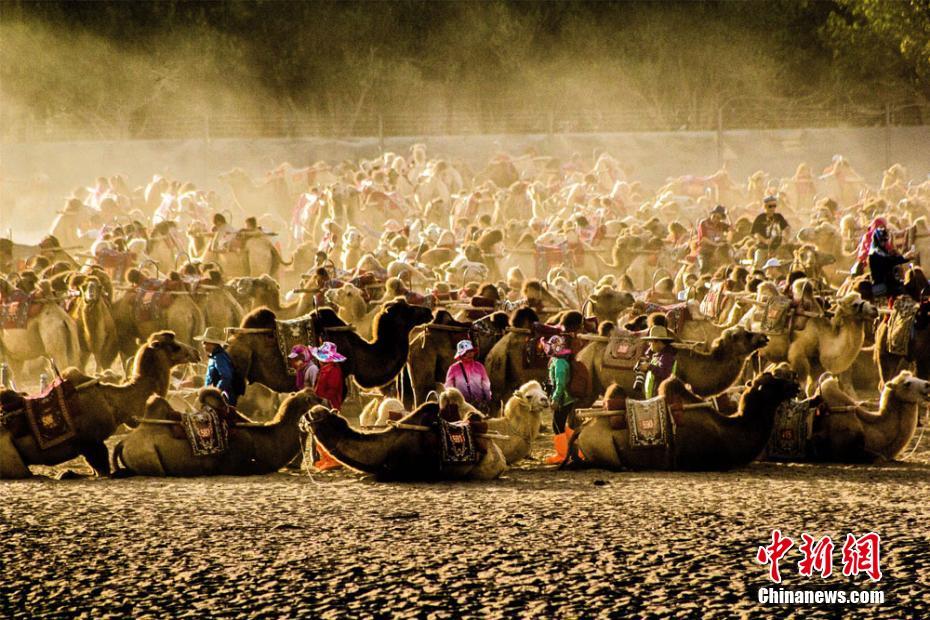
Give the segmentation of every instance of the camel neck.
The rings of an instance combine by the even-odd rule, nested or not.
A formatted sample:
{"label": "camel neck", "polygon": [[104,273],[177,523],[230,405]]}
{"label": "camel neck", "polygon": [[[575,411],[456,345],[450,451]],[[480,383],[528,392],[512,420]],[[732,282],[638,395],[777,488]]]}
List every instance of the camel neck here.
{"label": "camel neck", "polygon": [[899,398],[894,392],[892,387],[886,386],[882,394],[880,403],[879,414],[875,415],[866,413],[858,416],[865,427],[866,435],[866,448],[871,452],[880,454],[891,460],[904,449],[916,430],[918,415],[918,403],[907,402]]}

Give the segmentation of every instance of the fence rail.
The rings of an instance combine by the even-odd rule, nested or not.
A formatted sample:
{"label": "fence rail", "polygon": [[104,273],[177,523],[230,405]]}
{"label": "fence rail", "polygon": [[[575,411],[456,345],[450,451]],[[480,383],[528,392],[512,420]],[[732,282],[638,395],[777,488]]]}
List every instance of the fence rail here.
{"label": "fence rail", "polygon": [[429,114],[413,113],[381,114],[374,113],[325,115],[310,113],[247,115],[171,115],[155,112],[119,126],[115,123],[78,121],[65,115],[40,122],[4,117],[0,112],[0,135],[4,142],[41,142],[46,141],[256,138],[431,136],[447,135],[597,133],[658,131],[718,131],[742,129],[775,129],[837,127],[907,126],[930,124],[930,105],[896,104],[881,107],[794,105],[783,102],[754,102],[737,105],[725,103],[715,110],[697,112],[685,111],[662,113],[644,110],[610,111],[591,109],[513,111],[499,114],[490,113],[474,114],[459,111]]}

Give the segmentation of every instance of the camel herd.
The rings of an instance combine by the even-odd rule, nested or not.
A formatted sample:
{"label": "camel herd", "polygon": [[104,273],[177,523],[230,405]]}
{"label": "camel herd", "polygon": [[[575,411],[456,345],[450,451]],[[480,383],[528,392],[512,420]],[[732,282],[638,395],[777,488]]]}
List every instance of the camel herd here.
{"label": "camel herd", "polygon": [[[838,155],[818,174],[802,163],[791,177],[777,178],[761,170],[740,183],[725,168],[705,177],[676,177],[655,188],[636,180],[633,169],[606,153],[562,159],[534,154],[492,156],[483,168],[430,155],[416,144],[406,154],[386,153],[369,160],[279,166],[256,181],[240,168],[220,176],[225,193],[158,176],[134,189],[124,176],[100,177],[94,186],[77,188],[54,218],[48,235],[35,247],[0,238],[0,352],[4,384],[0,393],[0,478],[26,478],[32,465],[59,465],[81,455],[97,475],[251,475],[272,473],[321,448],[343,466],[385,479],[493,479],[532,453],[553,414],[546,357],[538,343],[556,333],[568,337],[575,371],[587,379],[569,417],[569,430],[556,441],[560,466],[620,469],[730,469],[757,459],[860,462],[901,458],[930,399],[930,290],[921,265],[930,260],[930,181],[914,181],[900,164],[890,167],[874,187]],[[203,386],[203,356],[194,341],[209,326],[226,330],[226,351],[248,388],[227,428],[228,444],[217,454],[195,455],[178,422],[199,407],[227,412],[222,397]],[[283,349],[288,329],[318,342],[331,341],[345,357],[346,399],[340,412],[308,388],[298,392]],[[675,334],[676,372],[659,386],[657,444],[643,445],[635,383],[647,330],[659,324]],[[879,215],[888,221],[896,251],[915,257],[899,270],[903,293],[890,299],[871,284],[868,269],[852,270],[864,229]],[[471,339],[490,379],[494,404],[487,416],[443,383],[462,339]],[[764,252],[751,227],[765,196],[774,197],[789,227],[781,246]],[[718,203],[728,215],[725,242],[706,265],[699,260],[697,229]],[[473,452],[463,461],[449,461],[444,433],[462,433]],[[776,441],[778,434],[794,437],[790,451]],[[118,435],[112,454],[105,441]]]}

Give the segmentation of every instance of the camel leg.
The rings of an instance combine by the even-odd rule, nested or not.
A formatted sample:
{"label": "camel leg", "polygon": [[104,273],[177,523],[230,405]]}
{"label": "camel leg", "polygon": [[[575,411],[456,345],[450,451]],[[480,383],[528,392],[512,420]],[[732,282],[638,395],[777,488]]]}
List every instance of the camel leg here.
{"label": "camel leg", "polygon": [[80,452],[90,466],[98,477],[109,476],[111,471],[110,466],[108,450],[103,442],[92,442],[83,446]]}
{"label": "camel leg", "polygon": [[15,445],[9,432],[5,431],[0,431],[0,479],[20,479],[32,477],[32,475],[28,467],[22,459]]}

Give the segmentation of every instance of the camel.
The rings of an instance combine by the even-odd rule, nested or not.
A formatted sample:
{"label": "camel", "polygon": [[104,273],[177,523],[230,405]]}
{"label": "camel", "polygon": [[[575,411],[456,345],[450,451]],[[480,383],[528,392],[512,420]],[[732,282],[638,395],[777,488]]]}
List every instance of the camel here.
{"label": "camel", "polygon": [[105,289],[97,276],[87,276],[80,285],[79,294],[74,303],[72,314],[77,323],[79,340],[82,351],[81,368],[85,367],[90,355],[94,357],[97,372],[109,369],[119,354],[119,342],[116,324],[112,314],[111,305]]}
{"label": "camel", "polygon": [[156,266],[159,272],[167,273],[175,269],[181,257],[190,258],[187,253],[182,233],[178,229],[177,221],[161,221],[154,226],[146,244],[145,254]]}
{"label": "camel", "polygon": [[[767,372],[754,379],[741,394],[737,415],[731,416],[720,415],[711,405],[689,390],[680,378],[672,377],[660,384],[659,393],[671,405],[674,424],[668,447],[631,447],[628,428],[615,429],[612,418],[619,418],[621,425],[626,415],[592,417],[584,420],[573,439],[573,446],[580,451],[584,464],[608,469],[725,470],[743,466],[757,458],[766,446],[774,426],[776,411],[782,403],[798,394],[799,386],[793,378]],[[686,405],[703,404],[707,406],[683,409],[679,414],[673,410],[676,402]]]}
{"label": "camel", "polygon": [[[137,311],[135,294],[127,293],[113,303],[112,312],[119,333],[120,350],[124,357],[129,357],[135,349],[137,340],[143,341],[151,334],[161,330],[168,330],[173,332],[178,340],[185,343],[193,343],[193,338],[204,332],[204,316],[194,299],[188,292],[179,290],[165,293],[171,296],[170,303],[161,310],[161,316],[141,316]],[[135,285],[138,280],[131,269],[128,275]]]}
{"label": "camel", "polygon": [[454,320],[446,310],[440,310],[436,312],[434,320],[412,338],[408,358],[408,367],[415,405],[424,403],[428,393],[444,383],[446,372],[453,362],[457,343],[464,338],[472,339],[478,351],[478,356],[481,361],[501,337],[506,329],[508,321],[506,314],[498,312],[475,322],[461,322]]}
{"label": "camel", "polygon": [[[747,359],[756,351],[764,347],[768,342],[767,336],[749,331],[740,326],[725,329],[709,348],[692,348],[680,349],[677,354],[678,375],[698,396],[707,397],[718,395],[728,389],[740,375]],[[635,377],[634,369],[612,368],[603,365],[605,350],[611,339],[604,337],[596,337],[576,355],[576,359],[586,367],[592,378],[593,393],[602,393],[610,383],[616,383],[628,394],[632,394]]]}
{"label": "camel", "polygon": [[81,364],[81,352],[77,325],[73,318],[58,305],[57,300],[52,298],[50,289],[45,287],[38,298],[34,299],[31,303],[39,306],[38,310],[29,309],[37,313],[27,319],[24,328],[0,328],[0,348],[15,377],[21,370],[25,362],[43,357],[49,357],[60,367],[75,366]]}
{"label": "camel", "polygon": [[379,480],[489,480],[497,478],[506,468],[506,459],[495,443],[479,439],[484,448],[477,463],[446,466],[442,463],[440,439],[439,434],[424,422],[439,419],[439,403],[426,403],[400,420],[398,425],[385,430],[362,432],[352,429],[346,419],[334,412],[323,407],[314,407],[309,414],[311,433],[324,449],[338,461],[351,469],[373,475]]}
{"label": "camel", "polygon": [[497,341],[487,354],[484,361],[491,384],[492,395],[496,398],[503,398],[525,383],[534,380],[544,383],[548,376],[547,364],[544,358],[535,366],[527,366],[524,352],[530,340],[534,338],[532,329],[536,316],[531,310],[525,308],[515,312],[511,320],[511,325],[501,338]]}
{"label": "camel", "polygon": [[[888,324],[885,320],[879,324],[876,331],[873,353],[873,359],[880,372],[880,385],[886,382],[901,371],[911,366],[917,377],[924,380],[930,380],[930,319],[922,318],[918,315],[910,345],[909,355],[903,356],[888,351]],[[926,315],[928,311],[926,303],[922,312]]]}
{"label": "camel", "polygon": [[811,389],[811,381],[825,371],[840,375],[852,366],[864,344],[866,324],[878,318],[877,308],[856,293],[849,293],[836,300],[832,317],[809,317],[803,329],[793,330],[789,335],[774,335],[761,354],[769,362],[787,361],[798,375],[800,381]]}
{"label": "camel", "polygon": [[487,419],[489,431],[507,437],[502,439],[494,438],[493,442],[501,449],[508,465],[528,457],[535,441],[539,436],[543,413],[551,413],[549,398],[539,381],[530,381],[515,391],[505,404],[502,417]]}
{"label": "camel", "polygon": [[223,282],[220,272],[216,270],[210,270],[207,279],[201,281],[193,289],[195,302],[203,315],[205,327],[218,327],[222,328],[239,325],[244,315],[244,310],[234,294]]}
{"label": "camel", "polygon": [[[365,340],[355,333],[328,308],[318,310],[306,316],[313,320],[314,331],[319,337],[333,342],[347,359],[343,364],[344,376],[353,376],[361,388],[381,387],[394,379],[406,364],[409,348],[409,333],[415,326],[427,323],[432,319],[432,312],[425,307],[408,305],[402,298],[384,304],[373,322],[374,341]],[[236,367],[249,382],[260,382],[278,392],[294,391],[294,379],[286,370],[283,357],[278,349],[275,334],[275,314],[267,308],[259,308],[245,317],[240,328],[234,331],[227,348]]]}
{"label": "camel", "polygon": [[598,319],[598,324],[609,321],[616,321],[621,312],[632,306],[635,300],[630,293],[618,291],[610,287],[602,286],[596,289],[588,298],[588,303],[587,307],[591,315]]}
{"label": "camel", "polygon": [[212,236],[192,229],[187,232],[190,239],[191,258],[204,263],[213,262],[220,266],[225,275],[230,278],[248,276],[257,277],[267,274],[274,278],[278,277],[281,266],[291,266],[291,262],[285,261],[267,233],[260,231],[241,230],[237,239],[242,248],[222,250],[211,248]]}
{"label": "camel", "polygon": [[286,304],[281,303],[280,286],[276,280],[269,275],[265,274],[259,277],[241,277],[230,280],[229,287],[235,292],[235,296],[246,313],[261,307],[266,307],[272,310],[280,320],[298,317],[311,312],[314,308],[313,295],[305,291],[300,293],[297,299]]}
{"label": "camel", "polygon": [[[110,466],[107,449],[104,442],[119,426],[135,417],[142,418],[147,400],[151,394],[163,396],[168,392],[171,367],[199,361],[200,357],[195,349],[178,341],[171,332],[159,332],[151,335],[135,356],[133,375],[128,382],[120,385],[98,382],[74,367],[65,370],[64,377],[79,388],[75,398],[80,413],[73,416],[73,420],[77,436],[70,440],[45,450],[40,449],[30,432],[23,437],[13,437],[9,430],[0,427],[0,478],[17,478],[29,476],[28,465],[57,465],[82,455],[98,477],[110,474]],[[15,392],[0,392],[0,402],[7,403],[15,399]]]}
{"label": "camel", "polygon": [[821,383],[819,394],[828,410],[832,410],[828,414],[815,417],[810,449],[809,460],[854,463],[896,459],[912,439],[917,426],[920,406],[930,402],[930,382],[916,378],[910,371],[903,371],[886,383],[882,391],[877,412],[867,411],[843,392],[836,377],[828,376]]}
{"label": "camel", "polygon": [[[272,420],[266,423],[235,423],[230,428],[227,449],[221,454],[206,456],[195,456],[186,437],[178,438],[171,431],[181,414],[173,409],[167,400],[160,396],[152,396],[146,404],[146,416],[133,431],[114,448],[113,460],[116,473],[156,476],[260,475],[274,473],[288,464],[300,453],[302,444],[299,423],[304,414],[319,401],[308,389],[288,396],[281,404]],[[215,407],[226,406],[218,391],[207,388],[216,394],[215,403],[202,393],[201,400]]]}
{"label": "camel", "polygon": [[350,283],[346,283],[342,287],[327,290],[324,296],[327,301],[338,308],[337,314],[342,321],[355,327],[357,333],[362,337],[367,339],[371,338],[371,327],[377,308],[369,309],[369,305],[362,290]]}

